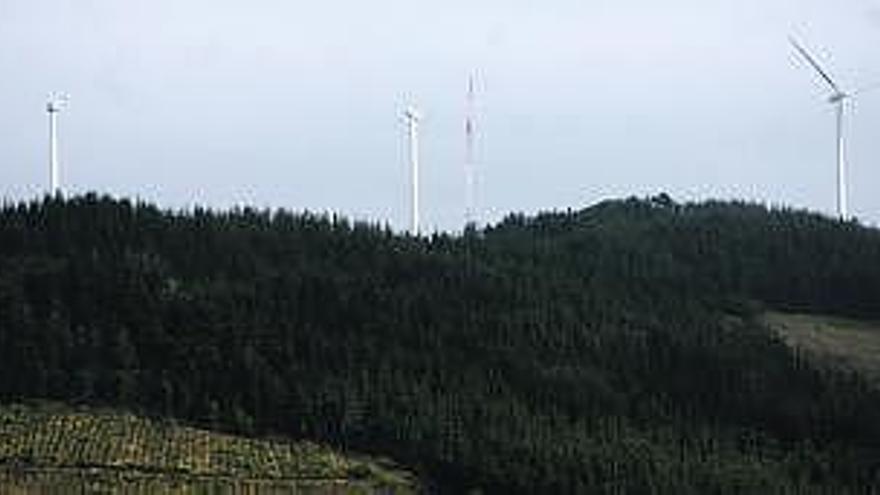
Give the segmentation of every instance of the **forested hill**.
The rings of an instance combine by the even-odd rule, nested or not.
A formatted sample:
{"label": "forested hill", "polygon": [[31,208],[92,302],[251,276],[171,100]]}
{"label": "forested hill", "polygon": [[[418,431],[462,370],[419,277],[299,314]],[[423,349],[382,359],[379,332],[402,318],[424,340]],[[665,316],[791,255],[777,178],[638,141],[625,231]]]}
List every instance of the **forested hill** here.
{"label": "forested hill", "polygon": [[489,233],[489,244],[505,251],[518,253],[521,259],[540,258],[540,265],[557,264],[576,278],[592,279],[599,287],[615,286],[639,298],[659,290],[665,298],[669,289],[700,294],[762,301],[782,309],[800,309],[869,317],[880,316],[880,230],[865,227],[855,222],[841,222],[808,212],[788,209],[768,209],[757,204],[721,202],[679,205],[663,194],[646,200],[608,201],[581,211],[543,214],[533,217],[511,215]]}
{"label": "forested hill", "polygon": [[855,223],[741,203],[676,204],[666,196],[605,202],[584,210],[527,217],[515,214],[489,229],[420,238],[397,235],[385,228],[321,216],[255,210],[168,212],[147,204],[90,196],[5,205],[0,212],[0,396],[5,403],[35,398],[110,405],[240,433],[285,435],[388,456],[423,473],[429,486],[458,492],[477,487],[492,493],[693,493],[782,490],[852,492],[880,486],[880,395],[857,376],[813,367],[760,324],[762,306],[880,319],[880,232]]}

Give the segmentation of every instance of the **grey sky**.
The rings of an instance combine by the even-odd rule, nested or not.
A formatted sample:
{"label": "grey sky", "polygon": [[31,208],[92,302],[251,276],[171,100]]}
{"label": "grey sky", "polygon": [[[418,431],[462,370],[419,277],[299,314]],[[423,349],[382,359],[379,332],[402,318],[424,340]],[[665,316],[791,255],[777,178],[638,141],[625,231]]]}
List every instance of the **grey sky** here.
{"label": "grey sky", "polygon": [[[71,108],[61,116],[62,181],[71,192],[92,190],[147,199],[175,209],[197,203],[223,207],[239,204],[337,212],[403,227],[408,216],[404,132],[399,114],[409,94],[423,109],[423,220],[430,228],[457,229],[463,220],[463,120],[466,82],[471,69],[478,73],[478,205],[485,221],[507,212],[583,206],[605,198],[668,192],[678,199],[743,198],[833,212],[834,202],[834,119],[822,82],[791,52],[785,36],[793,32],[812,49],[843,86],[851,88],[880,81],[880,0],[739,0],[463,1],[374,0],[370,1],[76,0],[0,0],[0,197],[31,198],[45,190],[47,179],[45,94],[52,89],[72,93]],[[869,223],[880,223],[880,90],[857,100],[848,122],[851,212]]]}

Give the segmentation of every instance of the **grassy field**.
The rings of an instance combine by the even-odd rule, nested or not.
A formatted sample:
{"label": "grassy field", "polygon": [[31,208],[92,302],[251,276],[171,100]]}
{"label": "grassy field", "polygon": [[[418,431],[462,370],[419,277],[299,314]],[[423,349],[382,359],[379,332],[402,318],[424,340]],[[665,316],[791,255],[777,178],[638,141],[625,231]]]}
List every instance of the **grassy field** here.
{"label": "grassy field", "polygon": [[377,493],[415,493],[417,489],[414,477],[387,461],[344,455],[313,443],[252,439],[179,425],[169,421],[157,421],[119,412],[71,408],[56,404],[0,406],[0,494],[127,493],[198,494]]}
{"label": "grassy field", "polygon": [[771,312],[764,315],[764,322],[790,345],[801,349],[829,364],[845,367],[862,373],[875,384],[880,385],[880,322],[862,321],[828,316]]}

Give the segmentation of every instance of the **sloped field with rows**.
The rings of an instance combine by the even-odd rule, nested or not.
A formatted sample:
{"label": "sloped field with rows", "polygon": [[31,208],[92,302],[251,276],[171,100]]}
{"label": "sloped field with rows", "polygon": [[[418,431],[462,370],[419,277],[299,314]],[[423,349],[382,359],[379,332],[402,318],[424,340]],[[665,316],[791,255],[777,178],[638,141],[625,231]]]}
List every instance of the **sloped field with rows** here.
{"label": "sloped field with rows", "polygon": [[0,406],[0,486],[8,487],[4,494],[16,487],[28,494],[27,487],[40,487],[36,492],[45,492],[45,487],[69,485],[72,480],[95,486],[140,486],[149,491],[184,490],[195,485],[232,490],[246,486],[262,488],[259,493],[300,493],[304,492],[362,493],[381,492],[406,493],[413,491],[412,477],[387,462],[346,456],[314,443],[252,439],[179,425],[169,421],[157,421],[123,413],[68,408],[56,405],[24,406]]}

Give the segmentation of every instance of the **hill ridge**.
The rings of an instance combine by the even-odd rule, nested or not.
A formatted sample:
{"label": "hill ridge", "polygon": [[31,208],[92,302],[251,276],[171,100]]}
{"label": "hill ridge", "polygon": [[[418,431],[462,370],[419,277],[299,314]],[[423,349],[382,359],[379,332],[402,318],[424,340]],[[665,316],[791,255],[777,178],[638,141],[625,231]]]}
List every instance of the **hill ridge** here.
{"label": "hill ridge", "polygon": [[800,211],[780,210],[742,203],[679,204],[663,197],[612,201],[575,211],[509,216],[498,224],[453,235],[414,237],[337,217],[252,210],[168,212],[145,203],[89,195],[6,205],[0,209],[0,399],[6,403],[34,398],[115,406],[249,435],[307,439],[346,449],[391,457],[430,478],[428,484],[452,492],[555,493],[611,492],[814,491],[857,492],[880,481],[880,394],[857,376],[821,367],[794,351],[760,321],[766,309],[878,318],[880,309],[880,230]]}

